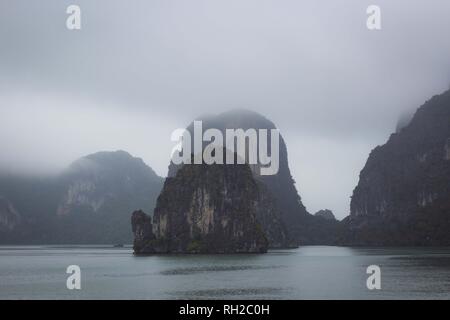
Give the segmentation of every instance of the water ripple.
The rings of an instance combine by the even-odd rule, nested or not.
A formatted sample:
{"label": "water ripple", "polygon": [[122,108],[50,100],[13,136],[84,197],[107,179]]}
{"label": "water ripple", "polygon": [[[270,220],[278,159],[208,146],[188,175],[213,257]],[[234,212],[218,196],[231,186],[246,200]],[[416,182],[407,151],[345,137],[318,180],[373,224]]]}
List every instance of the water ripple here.
{"label": "water ripple", "polygon": [[284,267],[282,266],[262,266],[246,265],[238,266],[211,266],[197,267],[181,268],[177,268],[165,270],[160,273],[163,275],[186,275],[199,273],[210,272],[238,271],[251,270],[274,269]]}
{"label": "water ripple", "polygon": [[169,295],[183,298],[195,299],[216,298],[234,296],[253,296],[270,295],[272,299],[274,295],[280,295],[284,291],[286,291],[286,288],[266,287],[257,287],[253,288],[220,288],[214,289],[196,290],[180,291],[168,292]]}

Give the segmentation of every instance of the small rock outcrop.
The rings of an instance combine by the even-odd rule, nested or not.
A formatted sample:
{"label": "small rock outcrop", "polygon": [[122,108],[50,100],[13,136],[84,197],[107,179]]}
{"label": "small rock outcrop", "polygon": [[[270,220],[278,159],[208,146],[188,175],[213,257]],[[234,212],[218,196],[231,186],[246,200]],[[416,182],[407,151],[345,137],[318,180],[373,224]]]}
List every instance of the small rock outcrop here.
{"label": "small rock outcrop", "polygon": [[314,214],[314,216],[323,218],[324,219],[332,221],[336,221],[336,219],[332,211],[328,209],[322,209],[324,210],[320,210]]}
{"label": "small rock outcrop", "polygon": [[274,200],[263,185],[254,179],[250,167],[246,164],[214,164],[210,165],[202,164],[196,165],[183,165],[175,175],[166,179],[162,192],[158,198],[153,217],[153,224],[150,217],[140,212],[134,212],[132,216],[132,224],[135,237],[134,250],[136,254],[167,253],[265,253],[269,247],[283,247],[289,245],[284,225],[281,220],[281,214],[275,205]]}
{"label": "small rock outcrop", "polygon": [[155,238],[153,234],[151,217],[149,216],[141,210],[138,210],[134,212],[133,211],[131,220],[132,226],[132,231],[134,235],[134,241],[133,246],[136,251],[141,252],[139,251],[148,252],[152,249],[145,246],[150,245]]}

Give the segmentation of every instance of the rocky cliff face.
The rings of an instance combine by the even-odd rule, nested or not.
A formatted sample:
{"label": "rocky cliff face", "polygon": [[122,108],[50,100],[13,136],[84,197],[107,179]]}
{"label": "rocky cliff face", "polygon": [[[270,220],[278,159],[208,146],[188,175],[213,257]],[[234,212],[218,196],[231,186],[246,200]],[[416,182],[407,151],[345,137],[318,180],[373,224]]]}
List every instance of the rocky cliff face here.
{"label": "rocky cliff face", "polygon": [[255,179],[255,182],[257,186],[257,198],[255,203],[257,220],[261,224],[268,242],[269,248],[281,248],[296,247],[297,245],[296,241],[289,236],[288,229],[282,219],[282,213],[280,210],[276,199],[268,189],[264,183]]}
{"label": "rocky cliff face", "polygon": [[269,242],[273,246],[284,246],[288,244],[284,225],[281,219],[280,214],[265,186],[255,180],[248,165],[230,164],[216,164],[210,165],[202,164],[200,165],[184,165],[177,171],[175,176],[167,178],[162,191],[158,199],[153,218],[152,234],[146,234],[141,230],[148,230],[149,217],[145,218],[141,213],[134,213],[132,218],[133,228],[135,235],[135,253],[226,253],[253,252],[265,252],[269,246]]}
{"label": "rocky cliff face", "polygon": [[[320,236],[323,234],[329,234],[329,229],[327,225],[324,230],[320,230],[322,219],[318,220],[307,212],[296,189],[295,182],[291,175],[288,163],[288,154],[286,145],[282,136],[280,134],[279,153],[279,170],[277,174],[273,175],[260,175],[260,165],[250,165],[251,169],[255,178],[265,186],[268,192],[272,195],[278,209],[281,213],[282,220],[292,241],[298,244],[312,244],[318,241],[321,243],[328,242]],[[274,123],[257,113],[246,110],[234,110],[214,116],[201,117],[196,120],[202,120],[203,130],[215,128],[221,131],[225,137],[225,129],[241,129],[245,130],[252,129],[268,129],[266,130],[276,129]],[[171,163],[169,167],[169,177],[174,177],[179,167]],[[193,123],[187,127],[193,138]],[[270,138],[268,137],[267,145],[270,145]]]}
{"label": "rocky cliff face", "polygon": [[436,96],[419,108],[408,125],[390,137],[387,143],[374,149],[371,153],[364,168],[361,172],[359,182],[353,193],[351,204],[351,213],[345,222],[348,227],[344,242],[355,244],[394,245],[450,245],[450,159],[449,155],[450,123],[450,90],[441,95]]}

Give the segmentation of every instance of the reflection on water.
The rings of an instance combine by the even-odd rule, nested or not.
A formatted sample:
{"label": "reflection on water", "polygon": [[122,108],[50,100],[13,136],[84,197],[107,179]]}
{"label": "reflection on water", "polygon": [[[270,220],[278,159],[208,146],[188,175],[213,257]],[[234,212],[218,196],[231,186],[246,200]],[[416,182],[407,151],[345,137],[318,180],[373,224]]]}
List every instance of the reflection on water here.
{"label": "reflection on water", "polygon": [[[266,254],[210,255],[167,255],[140,257],[133,256],[131,247],[117,248],[97,246],[19,246],[0,247],[0,298],[5,299],[233,299],[450,299],[450,248],[359,248],[310,246],[289,250],[273,250]],[[80,265],[82,272],[82,290],[66,290],[66,267],[72,264]],[[366,288],[366,267],[374,264],[380,266],[382,289],[371,291]]]}

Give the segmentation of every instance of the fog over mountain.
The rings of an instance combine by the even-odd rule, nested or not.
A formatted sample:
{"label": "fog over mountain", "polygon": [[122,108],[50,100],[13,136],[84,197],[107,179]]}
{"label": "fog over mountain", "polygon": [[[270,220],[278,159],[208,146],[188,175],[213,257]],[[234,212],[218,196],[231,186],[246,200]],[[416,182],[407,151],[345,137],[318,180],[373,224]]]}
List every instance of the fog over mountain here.
{"label": "fog over mountain", "polygon": [[65,25],[67,7],[72,1],[42,1],[4,0],[0,2],[0,171],[37,174],[56,173],[81,156],[101,150],[125,150],[142,159],[160,175],[165,177],[172,147],[170,135],[173,130],[186,127],[193,119],[204,113],[217,113],[237,108],[246,108],[261,113],[275,123],[282,133],[289,151],[289,167],[300,188],[299,192],[309,213],[328,207],[339,220],[349,213],[350,197],[369,153],[377,145],[383,144],[395,129],[399,116],[419,107],[430,97],[447,89],[450,83],[450,40],[447,33],[450,28],[450,1],[434,0],[432,6],[425,0],[375,1],[382,9],[382,31],[369,31],[366,27],[366,8],[374,1],[358,0],[333,1],[259,0],[202,1],[160,0],[126,2],[117,0],[77,1],[82,11],[82,31],[68,31]]}

